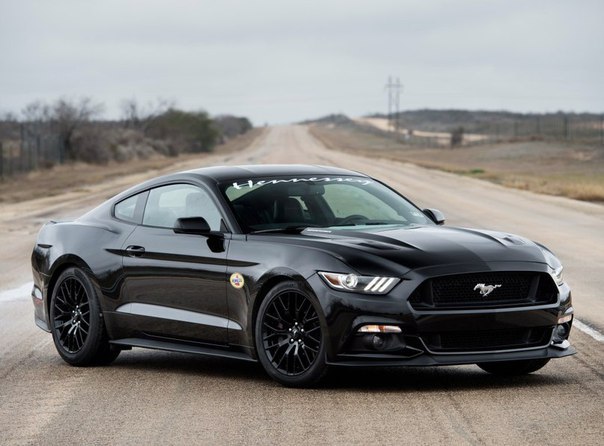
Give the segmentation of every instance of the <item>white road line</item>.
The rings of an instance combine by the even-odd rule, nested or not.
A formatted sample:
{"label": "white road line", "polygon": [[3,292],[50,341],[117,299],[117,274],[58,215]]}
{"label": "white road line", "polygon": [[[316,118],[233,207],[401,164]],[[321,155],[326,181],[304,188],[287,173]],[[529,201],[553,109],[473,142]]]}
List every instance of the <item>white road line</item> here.
{"label": "white road line", "polygon": [[584,323],[577,319],[574,319],[572,327],[577,329],[588,335],[594,339],[599,342],[604,342],[604,335],[597,330]]}
{"label": "white road line", "polygon": [[[31,291],[33,286],[33,282],[28,282],[17,288],[3,291],[0,291],[0,302],[12,301],[30,297]],[[597,330],[586,324],[578,319],[575,318],[573,322],[573,327],[593,338],[595,340],[599,342],[604,342],[604,335]]]}
{"label": "white road line", "polygon": [[29,282],[24,284],[17,288],[1,291],[0,292],[0,302],[19,300],[25,297],[30,297],[33,286],[33,282]]}

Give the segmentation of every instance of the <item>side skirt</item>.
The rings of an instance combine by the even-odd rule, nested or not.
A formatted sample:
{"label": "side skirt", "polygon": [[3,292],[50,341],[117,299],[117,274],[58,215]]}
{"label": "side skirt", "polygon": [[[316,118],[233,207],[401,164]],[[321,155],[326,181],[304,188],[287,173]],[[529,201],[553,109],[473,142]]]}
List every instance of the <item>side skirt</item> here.
{"label": "side skirt", "polygon": [[236,359],[251,362],[257,362],[257,360],[242,352],[225,350],[203,346],[198,346],[165,341],[137,338],[123,338],[109,341],[111,344],[131,347],[137,347],[184,353],[198,354],[199,355]]}

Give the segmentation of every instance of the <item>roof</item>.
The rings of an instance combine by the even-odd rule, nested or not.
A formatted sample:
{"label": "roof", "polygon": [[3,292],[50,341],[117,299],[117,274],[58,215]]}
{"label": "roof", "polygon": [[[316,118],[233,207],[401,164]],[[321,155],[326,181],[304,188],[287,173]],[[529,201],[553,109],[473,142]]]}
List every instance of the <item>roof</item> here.
{"label": "roof", "polygon": [[304,175],[325,175],[366,176],[361,173],[335,167],[312,165],[300,165],[286,164],[276,165],[262,164],[260,165],[220,166],[201,168],[187,171],[182,173],[198,175],[207,178],[220,182],[236,179],[262,177]]}
{"label": "roof", "polygon": [[109,201],[116,202],[128,196],[148,188],[154,187],[171,182],[182,180],[187,178],[200,180],[206,182],[212,182],[217,183],[240,179],[248,179],[262,177],[267,178],[271,177],[314,176],[359,176],[366,177],[365,174],[335,167],[312,165],[271,165],[265,164],[263,165],[219,166],[201,168],[162,176],[151,179],[130,188],[115,196]]}

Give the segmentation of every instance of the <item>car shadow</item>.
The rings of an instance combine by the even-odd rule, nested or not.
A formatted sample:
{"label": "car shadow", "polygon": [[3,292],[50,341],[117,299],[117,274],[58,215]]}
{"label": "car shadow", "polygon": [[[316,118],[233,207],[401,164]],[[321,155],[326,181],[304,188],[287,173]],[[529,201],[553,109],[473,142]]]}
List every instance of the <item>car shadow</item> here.
{"label": "car shadow", "polygon": [[[529,375],[505,377],[489,374],[474,366],[424,367],[372,367],[366,368],[332,367],[327,375],[315,388],[348,391],[365,391],[369,390],[390,391],[423,391],[427,392],[450,391],[469,391],[473,390],[538,387],[566,385],[574,382],[573,378],[561,373],[550,365],[539,371]],[[266,375],[260,364],[229,359],[199,356],[170,352],[142,350],[132,352],[124,352],[109,368],[146,372],[156,372],[192,375],[199,378],[213,378],[223,380],[245,381],[265,386],[281,387]]]}
{"label": "car shadow", "polygon": [[410,391],[438,392],[443,391],[466,391],[490,389],[500,389],[566,385],[574,380],[558,373],[548,373],[547,367],[540,371],[532,374],[519,376],[496,376],[483,371],[473,364],[464,366],[433,367],[363,368],[333,368],[321,385],[332,389],[351,390]]}

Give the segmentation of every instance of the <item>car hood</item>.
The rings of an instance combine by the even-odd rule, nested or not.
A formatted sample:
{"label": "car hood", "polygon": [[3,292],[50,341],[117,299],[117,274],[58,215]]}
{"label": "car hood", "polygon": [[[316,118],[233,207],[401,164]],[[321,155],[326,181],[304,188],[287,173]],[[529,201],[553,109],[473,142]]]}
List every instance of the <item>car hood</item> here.
{"label": "car hood", "polygon": [[372,270],[376,267],[381,268],[397,264],[399,272],[401,266],[408,270],[441,265],[458,264],[482,264],[494,262],[528,262],[547,263],[542,248],[530,240],[508,233],[463,228],[434,226],[416,226],[407,228],[395,227],[363,228],[351,230],[335,230],[309,228],[301,234],[306,243],[321,245],[347,263],[358,271]]}

